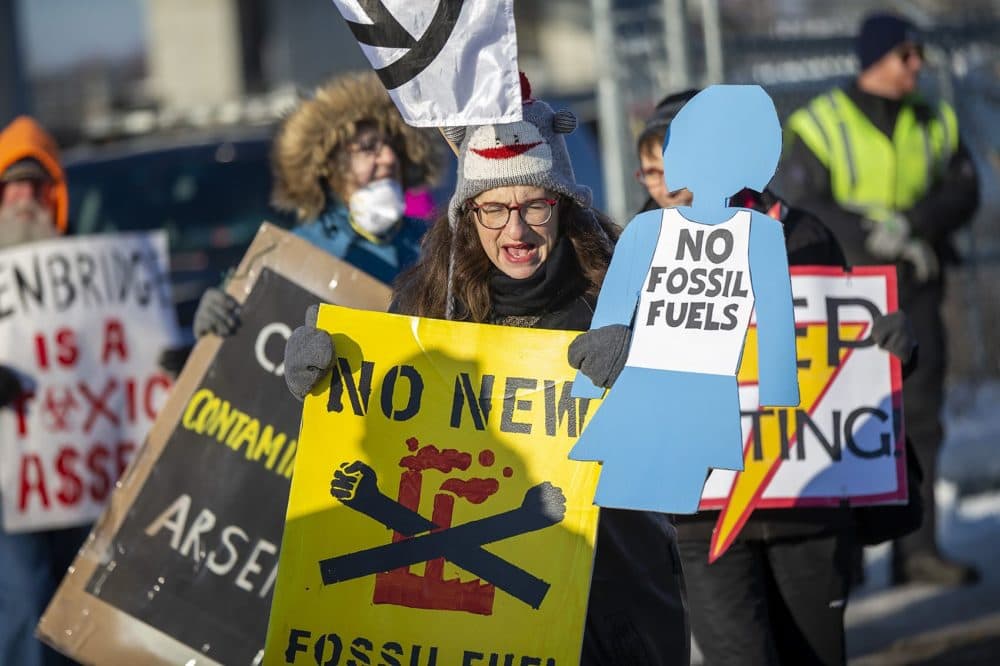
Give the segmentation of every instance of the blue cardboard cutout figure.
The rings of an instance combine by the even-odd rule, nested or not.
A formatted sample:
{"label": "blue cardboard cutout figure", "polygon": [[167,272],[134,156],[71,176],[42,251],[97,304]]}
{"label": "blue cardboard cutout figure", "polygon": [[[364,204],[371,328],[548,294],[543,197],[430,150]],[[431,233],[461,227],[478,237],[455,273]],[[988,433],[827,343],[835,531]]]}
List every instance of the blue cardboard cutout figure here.
{"label": "blue cardboard cutout figure", "polygon": [[[620,323],[633,328],[626,366],[570,454],[571,459],[604,463],[594,503],[600,506],[677,513],[696,513],[708,468],[743,470],[743,442],[736,376],[753,308],[758,321],[760,405],[793,406],[799,402],[791,289],[782,225],[777,220],[747,209],[728,207],[728,198],[745,187],[762,191],[775,172],[781,148],[781,128],[772,100],[759,86],[716,85],[703,90],[683,107],[669,127],[664,150],[665,179],[671,189],[687,188],[694,194],[693,206],[645,212],[632,219],[619,240],[599,297],[591,328]],[[575,397],[598,398],[605,392],[579,373],[572,388]]]}

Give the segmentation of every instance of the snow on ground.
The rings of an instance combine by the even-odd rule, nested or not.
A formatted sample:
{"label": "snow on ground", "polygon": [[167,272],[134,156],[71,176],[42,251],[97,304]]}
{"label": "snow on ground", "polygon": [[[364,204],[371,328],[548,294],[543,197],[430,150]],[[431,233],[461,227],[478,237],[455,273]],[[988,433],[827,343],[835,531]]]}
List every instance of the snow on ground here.
{"label": "snow on ground", "polygon": [[960,635],[964,627],[973,628],[984,618],[1000,613],[1000,560],[995,556],[1000,550],[1000,491],[959,498],[953,483],[938,483],[936,495],[939,503],[939,539],[943,551],[953,558],[977,564],[984,577],[977,585],[959,588],[941,588],[924,585],[911,585],[889,588],[889,546],[885,544],[866,550],[866,584],[852,594],[847,611],[847,631],[848,653],[853,658],[890,648],[893,644],[931,632],[944,632]]}
{"label": "snow on ground", "polygon": [[946,438],[940,461],[939,477],[955,484],[960,495],[970,495],[1000,489],[1000,381],[994,380],[988,382],[959,384],[949,387],[944,415]]}

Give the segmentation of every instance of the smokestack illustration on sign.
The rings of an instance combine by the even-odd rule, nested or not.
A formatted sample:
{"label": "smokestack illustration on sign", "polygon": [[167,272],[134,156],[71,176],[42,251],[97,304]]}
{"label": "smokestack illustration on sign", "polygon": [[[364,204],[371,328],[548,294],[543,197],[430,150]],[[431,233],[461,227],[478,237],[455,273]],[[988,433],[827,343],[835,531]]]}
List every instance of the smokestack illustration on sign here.
{"label": "smokestack illustration on sign", "polygon": [[[601,291],[591,329],[617,325],[632,329],[625,367],[571,452],[570,459],[603,462],[595,505],[676,513],[695,513],[709,468],[743,470],[743,454],[739,397],[736,377],[752,312],[756,309],[761,405],[794,406],[799,403],[792,298],[782,224],[750,209],[728,207],[728,197],[745,188],[762,191],[774,173],[780,153],[781,127],[771,98],[758,86],[718,86],[711,86],[691,99],[671,122],[664,145],[665,179],[671,189],[688,188],[695,198],[692,206],[644,212],[633,219],[621,235]],[[605,391],[579,373],[572,389],[574,397],[599,398]]]}
{"label": "smokestack illustration on sign", "polygon": [[[410,454],[402,457],[398,501],[382,493],[375,470],[360,461],[342,464],[335,472],[330,490],[335,499],[393,530],[392,543],[321,560],[319,566],[324,586],[372,575],[376,578],[372,602],[433,610],[459,611],[491,616],[497,587],[535,609],[540,607],[551,585],[530,573],[482,548],[482,546],[556,525],[566,516],[566,498],[561,489],[545,481],[528,489],[519,507],[456,526],[452,522],[456,497],[480,506],[499,491],[500,479],[446,477],[433,499],[433,512],[430,521],[418,513],[425,484],[424,472],[435,471],[445,475],[470,469],[473,457],[470,452],[421,445],[414,436],[405,441]],[[479,577],[468,581],[444,577],[445,559]],[[484,448],[476,457],[480,466],[489,470],[498,464],[494,452]],[[500,474],[508,480],[513,474],[511,467],[503,467]],[[414,572],[410,566],[426,564],[423,576]]]}
{"label": "smokestack illustration on sign", "polygon": [[412,3],[396,3],[392,11],[380,0],[333,0],[406,122],[412,126],[429,127],[459,126],[514,122],[522,119],[518,78],[517,47],[512,0],[434,0]]}

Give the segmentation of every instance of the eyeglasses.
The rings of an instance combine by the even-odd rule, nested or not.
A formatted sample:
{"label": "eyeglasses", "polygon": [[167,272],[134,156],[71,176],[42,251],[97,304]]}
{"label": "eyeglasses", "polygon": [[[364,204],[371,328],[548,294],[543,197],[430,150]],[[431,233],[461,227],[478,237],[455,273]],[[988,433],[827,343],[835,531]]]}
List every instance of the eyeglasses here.
{"label": "eyeglasses", "polygon": [[901,45],[895,49],[896,54],[900,57],[904,64],[909,64],[911,59],[918,56],[921,61],[924,61],[924,50],[922,44],[914,44],[910,43]]}
{"label": "eyeglasses", "polygon": [[380,134],[369,134],[348,144],[348,151],[353,154],[357,154],[372,157],[377,156],[381,151],[383,147],[387,145],[391,148],[393,147],[390,138]]}
{"label": "eyeglasses", "polygon": [[511,211],[517,210],[522,220],[530,226],[540,226],[545,224],[551,219],[553,210],[557,203],[557,199],[542,198],[526,201],[518,205],[510,206],[506,204],[495,202],[476,204],[471,201],[467,203],[467,207],[475,212],[478,221],[483,227],[494,230],[500,229],[506,226],[509,221]]}

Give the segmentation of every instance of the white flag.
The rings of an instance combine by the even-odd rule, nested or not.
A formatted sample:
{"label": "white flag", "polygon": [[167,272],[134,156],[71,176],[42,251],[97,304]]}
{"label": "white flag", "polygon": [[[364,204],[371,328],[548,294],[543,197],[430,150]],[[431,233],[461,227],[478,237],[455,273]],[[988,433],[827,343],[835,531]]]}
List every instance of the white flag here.
{"label": "white flag", "polygon": [[522,119],[513,0],[333,0],[407,123],[416,126],[463,126],[514,122]]}

